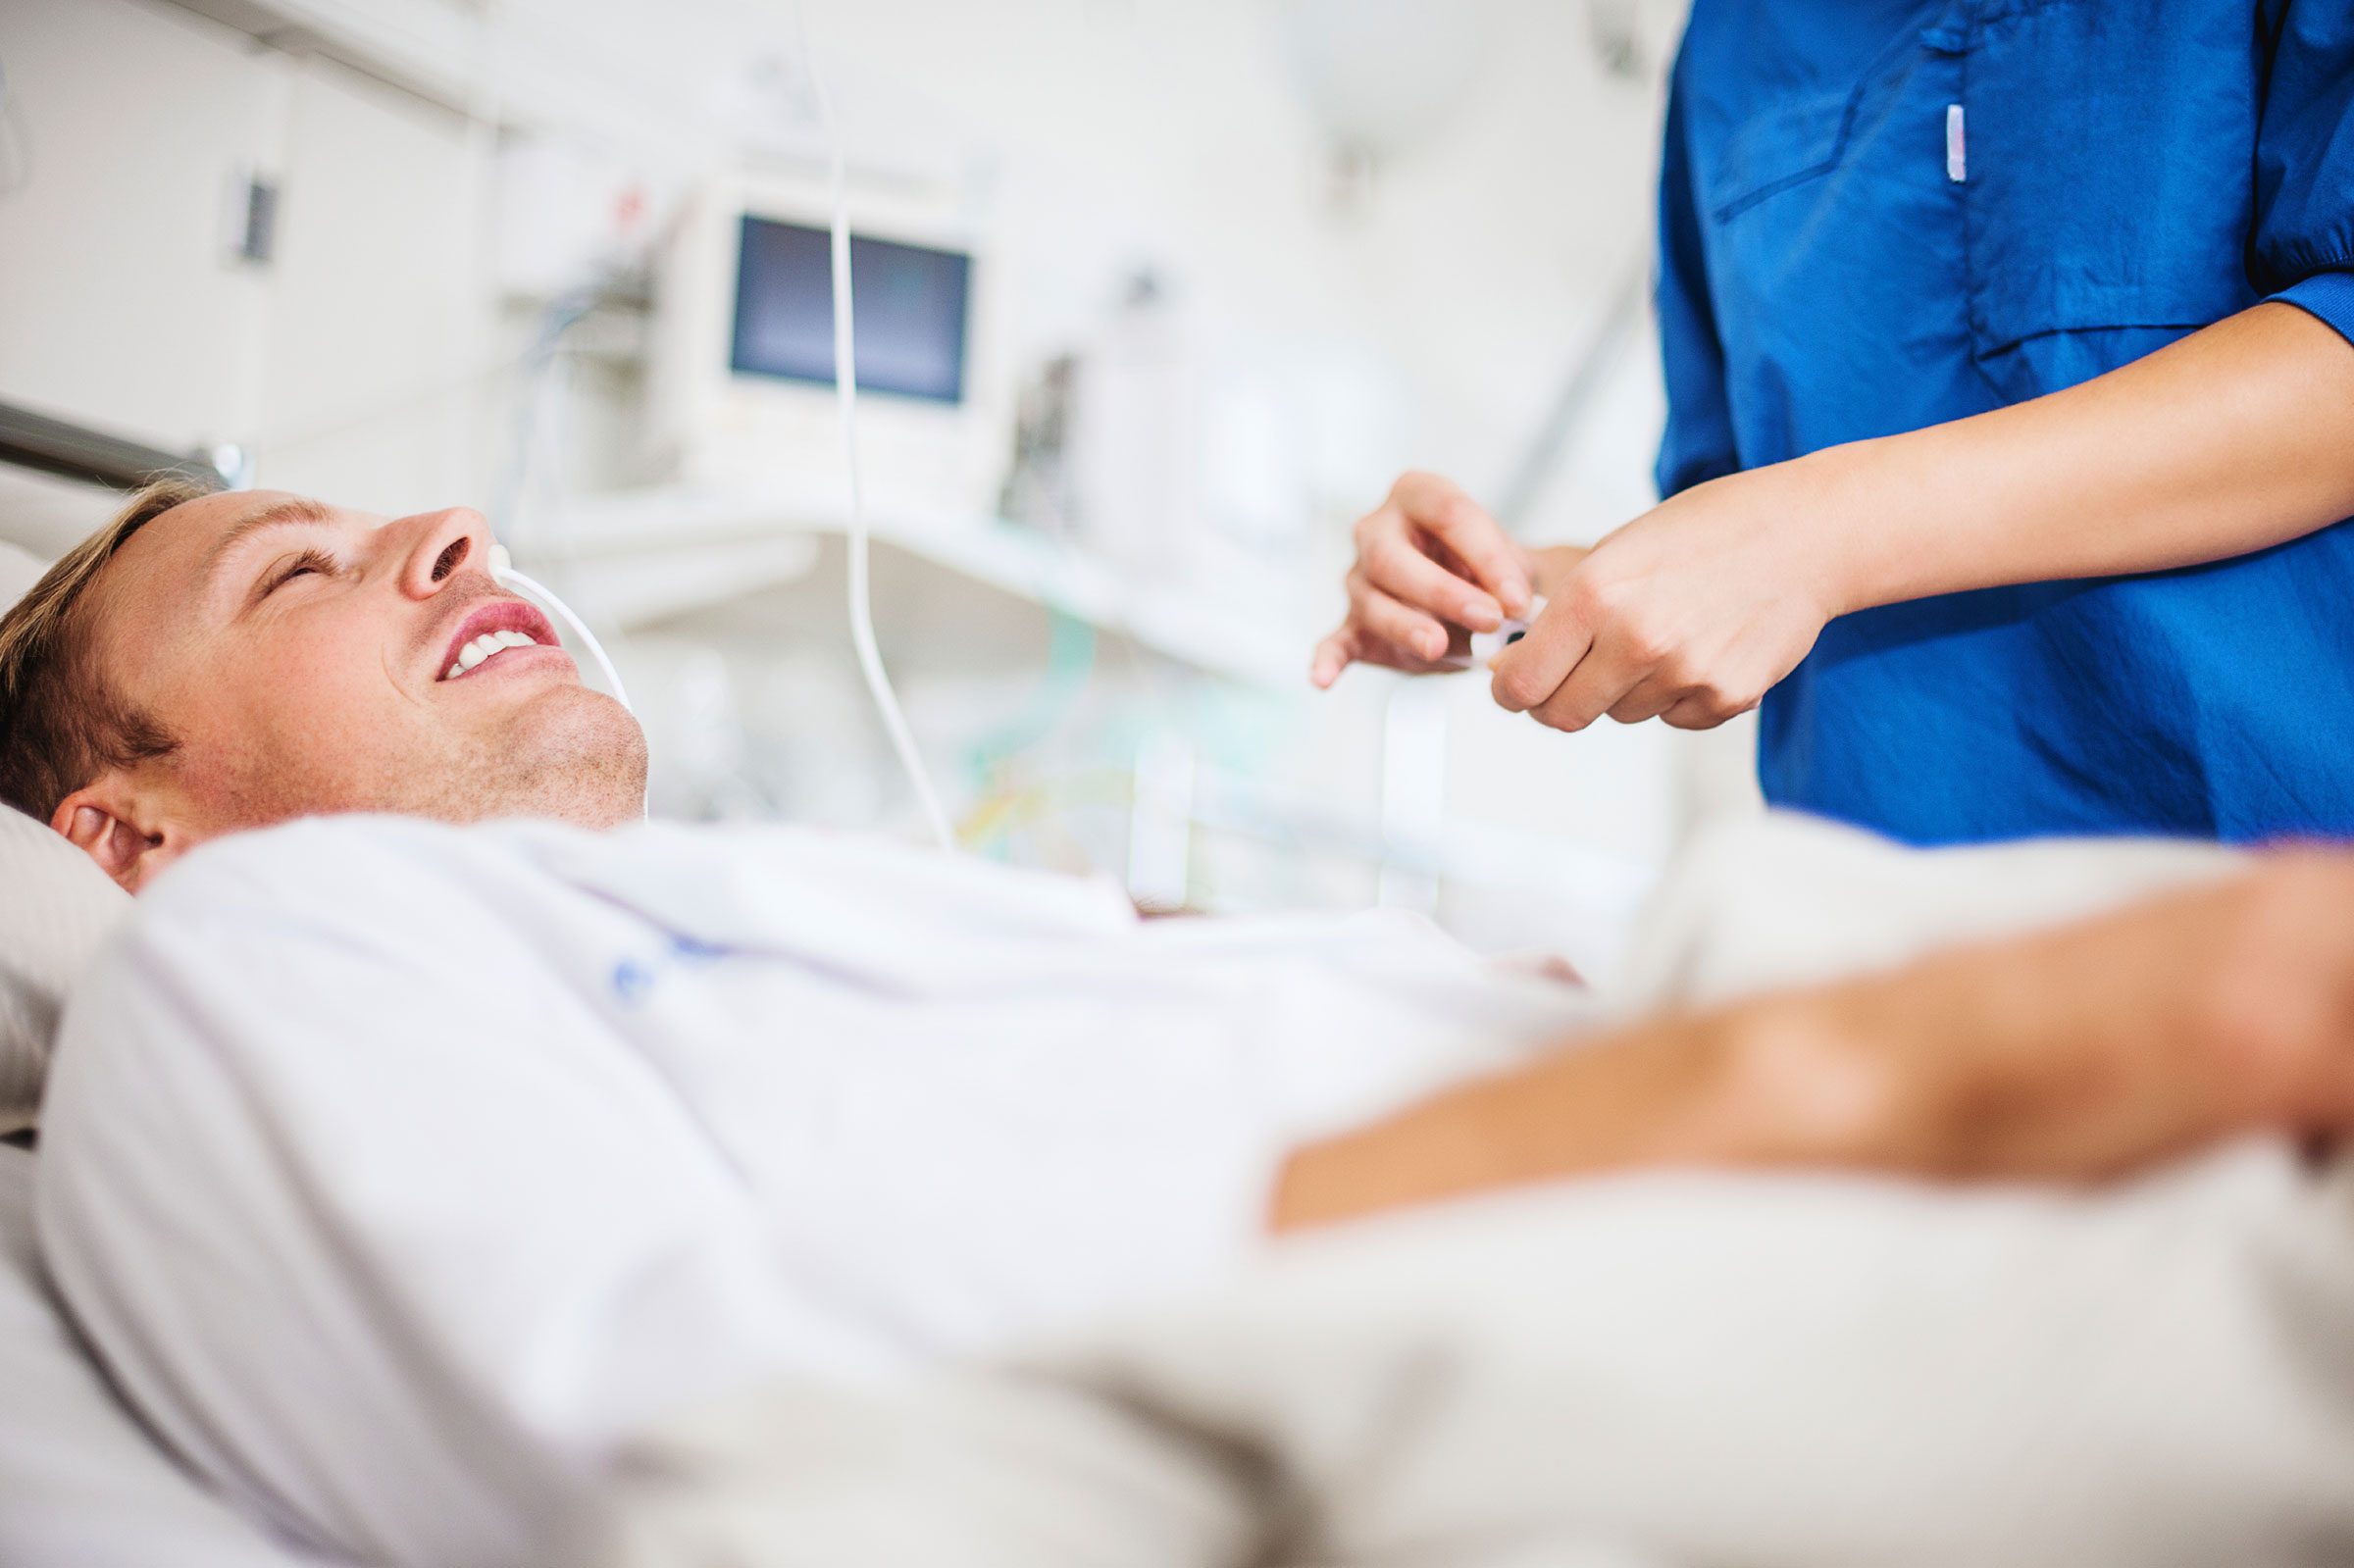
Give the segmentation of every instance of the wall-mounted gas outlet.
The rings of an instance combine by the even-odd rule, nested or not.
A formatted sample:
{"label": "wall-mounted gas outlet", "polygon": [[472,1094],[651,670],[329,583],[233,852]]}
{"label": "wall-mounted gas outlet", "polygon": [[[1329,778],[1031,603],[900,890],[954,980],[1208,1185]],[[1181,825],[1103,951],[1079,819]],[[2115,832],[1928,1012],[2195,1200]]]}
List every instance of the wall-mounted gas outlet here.
{"label": "wall-mounted gas outlet", "polygon": [[276,180],[251,169],[233,172],[225,190],[223,240],[225,257],[231,265],[264,269],[274,260],[279,190]]}

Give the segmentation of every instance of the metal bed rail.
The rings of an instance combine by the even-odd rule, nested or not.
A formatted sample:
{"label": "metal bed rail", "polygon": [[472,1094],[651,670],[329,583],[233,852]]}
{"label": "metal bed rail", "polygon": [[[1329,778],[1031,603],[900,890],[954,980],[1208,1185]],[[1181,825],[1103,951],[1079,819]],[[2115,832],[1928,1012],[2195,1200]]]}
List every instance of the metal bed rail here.
{"label": "metal bed rail", "polygon": [[242,460],[235,448],[176,452],[0,400],[0,463],[115,489],[131,489],[164,475],[178,475],[217,487],[230,483]]}

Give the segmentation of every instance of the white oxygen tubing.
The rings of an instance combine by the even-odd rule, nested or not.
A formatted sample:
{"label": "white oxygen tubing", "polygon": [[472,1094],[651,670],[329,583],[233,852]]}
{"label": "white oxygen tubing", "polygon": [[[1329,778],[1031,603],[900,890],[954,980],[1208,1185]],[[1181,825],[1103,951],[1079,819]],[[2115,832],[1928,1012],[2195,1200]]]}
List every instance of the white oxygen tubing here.
{"label": "white oxygen tubing", "polygon": [[504,545],[493,547],[489,569],[493,581],[503,587],[508,587],[542,610],[554,615],[590,656],[608,692],[627,710],[633,710],[617,671],[594,634],[557,594],[512,567]]}
{"label": "white oxygen tubing", "polygon": [[853,310],[844,159],[826,91],[811,55],[802,8],[796,0],[794,12],[800,56],[827,145],[831,200],[831,262],[836,383],[849,491],[847,530],[847,603],[853,644],[863,676],[900,764],[912,785],[935,837],[944,850],[954,851],[955,839],[883,666],[873,625],[869,580],[869,544],[856,430]]}

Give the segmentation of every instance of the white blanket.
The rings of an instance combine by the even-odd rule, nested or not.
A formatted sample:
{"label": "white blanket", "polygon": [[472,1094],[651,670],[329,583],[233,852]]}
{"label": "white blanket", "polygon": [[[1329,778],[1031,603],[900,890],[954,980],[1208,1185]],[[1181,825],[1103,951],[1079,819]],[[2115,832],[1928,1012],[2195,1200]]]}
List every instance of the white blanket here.
{"label": "white blanket", "polygon": [[960,1372],[891,1393],[792,1385],[721,1406],[645,1440],[623,1468],[600,1568],[2282,1568],[2354,1562],[2354,1181],[2313,1178],[2279,1148],[2250,1145],[2128,1189],[2091,1196],[1792,1178],[1627,1177],[1462,1205],[1305,1243],[1204,1305],[1137,1322],[991,1374]]}
{"label": "white blanket", "polygon": [[551,1537],[598,1489],[614,1442],[655,1415],[779,1375],[872,1380],[1209,1285],[1255,1249],[1273,1164],[1294,1140],[1573,1031],[1593,1005],[1564,987],[1497,972],[1410,919],[1140,922],[1112,888],[803,832],[645,827],[611,835],[353,819],[297,825],[206,847],[160,881],[70,1003],[45,1104],[39,1223],[59,1288],[122,1387],[173,1447],[239,1503],[300,1540],[368,1562],[543,1563]]}
{"label": "white blanket", "polygon": [[[1735,1563],[1769,1568],[2265,1568],[2354,1562],[2354,1169],[2312,1169],[2280,1144],[2250,1141],[2118,1189],[1950,1188],[1821,1177],[1648,1176],[1578,1182],[1370,1223],[1281,1249],[1213,1298],[888,1393],[783,1384],[666,1426],[628,1455],[597,1561],[609,1568],[927,1564],[939,1568],[1625,1568]],[[2027,925],[2228,865],[2216,851],[2107,843],[1913,857],[1827,830],[1781,824],[1704,848],[1638,943],[1628,985],[1645,997],[1732,992],[1778,976],[1893,959],[1935,940]]]}

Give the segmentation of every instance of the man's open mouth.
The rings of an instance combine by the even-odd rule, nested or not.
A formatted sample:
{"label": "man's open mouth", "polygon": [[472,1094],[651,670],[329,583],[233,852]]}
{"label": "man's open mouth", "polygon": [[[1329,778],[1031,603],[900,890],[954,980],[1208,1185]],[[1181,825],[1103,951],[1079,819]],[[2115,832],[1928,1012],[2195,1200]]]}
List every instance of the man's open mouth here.
{"label": "man's open mouth", "polygon": [[540,647],[556,648],[559,642],[547,619],[534,607],[519,599],[501,598],[484,602],[464,618],[445,651],[440,681],[456,680],[470,675],[518,648]]}

